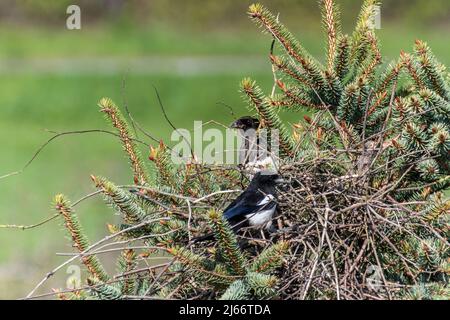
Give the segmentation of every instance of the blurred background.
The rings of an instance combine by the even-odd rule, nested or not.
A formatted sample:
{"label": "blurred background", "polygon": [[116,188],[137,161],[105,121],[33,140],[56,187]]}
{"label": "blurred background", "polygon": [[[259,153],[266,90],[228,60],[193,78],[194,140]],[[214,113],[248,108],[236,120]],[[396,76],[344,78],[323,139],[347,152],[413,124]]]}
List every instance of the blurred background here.
{"label": "blurred background", "polygon": [[[271,39],[260,31],[245,15],[251,1],[233,0],[214,1],[210,0],[87,0],[81,1],[1,0],[0,8],[0,176],[21,169],[40,146],[56,132],[108,128],[98,110],[97,101],[107,95],[121,105],[127,104],[134,118],[156,137],[169,140],[171,129],[161,114],[152,86],[157,87],[170,118],[176,126],[191,129],[194,120],[214,120],[227,124],[234,120],[224,104],[230,105],[238,116],[247,112],[238,92],[238,84],[243,77],[250,76],[257,80],[266,92],[271,88],[272,76],[267,57]],[[74,201],[93,191],[90,174],[104,175],[121,185],[131,182],[127,161],[114,137],[98,133],[64,136],[54,141],[20,174],[0,179],[0,224],[32,225],[52,216],[51,201],[55,194],[64,193]],[[39,227],[26,230],[0,228],[0,299],[24,297],[45,274],[67,258],[54,253],[72,251],[60,221],[54,220]],[[385,0],[382,9],[382,24],[378,34],[381,40],[385,62],[395,59],[401,50],[411,51],[415,39],[426,40],[443,63],[450,66],[450,2],[446,0]],[[275,12],[311,53],[323,61],[325,40],[321,32],[320,12],[316,0],[274,0],[262,2]],[[92,198],[76,207],[82,223],[92,241],[99,239],[107,233],[106,224],[116,219],[99,198]],[[362,0],[340,0],[344,32],[351,32]],[[72,3],[81,7],[81,30],[67,30],[66,25],[66,9]],[[56,288],[64,288],[67,275],[65,268],[46,284],[40,293]]]}

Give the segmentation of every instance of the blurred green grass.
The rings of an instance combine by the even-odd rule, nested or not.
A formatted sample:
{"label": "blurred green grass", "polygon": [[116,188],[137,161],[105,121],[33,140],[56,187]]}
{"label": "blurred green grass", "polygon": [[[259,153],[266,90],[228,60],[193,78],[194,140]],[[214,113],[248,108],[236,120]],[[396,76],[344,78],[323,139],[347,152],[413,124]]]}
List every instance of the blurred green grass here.
{"label": "blurred green grass", "polygon": [[[171,120],[179,127],[191,128],[194,120],[215,120],[227,124],[232,120],[227,108],[216,104],[220,101],[232,106],[237,114],[246,114],[246,109],[238,91],[239,80],[250,75],[258,81],[266,92],[270,90],[272,78],[270,67],[267,63],[267,69],[251,73],[244,67],[234,74],[222,73],[189,75],[171,74],[139,74],[126,71],[100,75],[95,71],[85,73],[49,73],[32,70],[16,74],[8,66],[0,76],[0,142],[2,146],[0,161],[0,175],[20,169],[30,159],[37,148],[52,135],[44,129],[60,132],[83,129],[108,128],[95,103],[102,97],[109,96],[121,106],[124,98],[136,120],[155,136],[168,140],[171,130],[159,109],[152,85],[157,87]],[[40,59],[94,57],[125,57],[129,59],[156,55],[175,56],[254,56],[266,57],[271,38],[261,34],[256,28],[232,33],[227,32],[199,33],[162,28],[138,29],[103,28],[70,32],[63,30],[12,28],[0,28],[0,62],[5,63],[11,59]],[[51,143],[24,172],[0,181],[0,224],[34,224],[52,215],[51,200],[56,193],[65,193],[74,201],[93,190],[89,174],[103,175],[118,183],[129,183],[131,179],[126,159],[115,137],[98,133],[92,134],[65,136]],[[53,253],[71,251],[60,223],[53,221],[41,227],[25,231],[0,229],[0,298],[20,297],[27,293],[39,279],[62,259]],[[401,50],[410,51],[416,38],[427,40],[438,58],[446,64],[450,64],[448,31],[441,29],[409,29],[394,25],[385,25],[379,33],[386,62],[396,58]],[[116,219],[99,198],[93,198],[81,204],[77,209],[84,227],[92,240],[98,239],[106,233],[105,224]],[[294,30],[311,54],[323,56],[323,38],[318,36],[318,29]],[[61,287],[65,276],[64,272],[44,288]],[[124,78],[126,87],[121,89]]]}
{"label": "blurred green grass", "polygon": [[243,54],[254,53],[267,48],[267,41],[261,41],[264,36],[258,32],[253,33],[243,33],[237,36],[229,32],[200,33],[200,32],[174,30],[166,26],[152,27],[147,25],[141,29],[131,29],[120,25],[118,26],[78,30],[70,32],[64,29],[44,28],[32,29],[21,27],[12,32],[8,29],[0,30],[0,57],[48,57],[117,56],[125,56],[156,55],[161,54],[165,55],[226,54]]}
{"label": "blurred green grass", "polygon": [[[215,30],[208,32],[200,32],[187,29],[181,30],[165,25],[159,26],[125,27],[121,25],[103,26],[73,31],[68,31],[62,28],[32,28],[21,26],[5,26],[0,29],[0,58],[54,58],[63,57],[67,58],[76,57],[134,57],[154,55],[174,56],[197,55],[267,55],[270,43],[270,37],[260,32],[250,21],[247,29]],[[386,59],[393,59],[397,57],[401,50],[411,51],[415,40],[419,39],[427,41],[439,57],[445,62],[450,60],[448,53],[449,41],[449,34],[447,29],[432,26],[428,27],[420,27],[402,26],[391,22],[382,25],[382,29],[377,30]],[[325,42],[320,25],[306,25],[298,24],[291,26],[287,25],[290,30],[313,55],[323,57],[325,53],[323,46]],[[343,31],[351,33],[351,29]]]}

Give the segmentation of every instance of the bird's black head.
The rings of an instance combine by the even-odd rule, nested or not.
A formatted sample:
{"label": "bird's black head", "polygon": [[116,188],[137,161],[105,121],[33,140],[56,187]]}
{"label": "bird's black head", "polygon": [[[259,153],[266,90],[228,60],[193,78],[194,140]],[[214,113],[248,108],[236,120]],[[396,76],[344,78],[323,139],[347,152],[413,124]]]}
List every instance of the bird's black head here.
{"label": "bird's black head", "polygon": [[266,172],[262,171],[255,174],[250,184],[254,186],[271,186],[273,187],[284,182],[280,174],[273,172]]}
{"label": "bird's black head", "polygon": [[257,130],[260,124],[259,120],[255,118],[249,116],[245,116],[240,118],[233,122],[230,126],[230,128],[237,129],[241,129],[245,131],[250,130],[250,129]]}

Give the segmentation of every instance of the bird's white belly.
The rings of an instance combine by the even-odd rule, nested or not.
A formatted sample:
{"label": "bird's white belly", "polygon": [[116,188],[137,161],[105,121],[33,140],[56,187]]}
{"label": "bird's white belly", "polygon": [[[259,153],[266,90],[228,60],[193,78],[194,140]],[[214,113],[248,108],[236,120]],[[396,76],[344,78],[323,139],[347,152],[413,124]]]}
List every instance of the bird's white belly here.
{"label": "bird's white belly", "polygon": [[270,221],[275,211],[275,207],[270,209],[261,211],[256,213],[246,215],[246,218],[248,218],[249,224],[253,226],[259,226],[264,224]]}

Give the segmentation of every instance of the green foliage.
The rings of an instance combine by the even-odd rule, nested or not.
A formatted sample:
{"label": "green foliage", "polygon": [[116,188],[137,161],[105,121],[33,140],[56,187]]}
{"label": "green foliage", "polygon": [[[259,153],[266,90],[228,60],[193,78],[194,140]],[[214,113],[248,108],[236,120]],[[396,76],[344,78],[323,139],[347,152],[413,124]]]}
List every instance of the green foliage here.
{"label": "green foliage", "polygon": [[[213,257],[207,257],[196,254],[184,248],[170,248],[169,252],[176,257],[181,264],[186,267],[190,275],[199,281],[203,281],[207,283],[218,292],[223,292],[221,299],[227,300],[231,299],[272,298],[275,294],[273,287],[277,282],[277,278],[268,274],[272,272],[280,266],[285,252],[288,246],[287,242],[280,242],[268,248],[252,262],[248,261],[238,244],[236,237],[229,226],[220,213],[213,210],[209,214],[210,223],[218,242],[218,249]],[[249,269],[246,265],[250,265]]]}
{"label": "green foliage", "polygon": [[137,224],[142,222],[146,219],[147,215],[144,209],[138,203],[137,197],[126,190],[118,187],[104,178],[102,177],[91,176],[92,179],[95,185],[104,195],[106,200],[116,211],[120,212],[126,224]]}
{"label": "green foliage", "polygon": [[138,283],[136,274],[132,274],[133,270],[135,270],[138,264],[136,260],[137,257],[135,251],[130,249],[122,250],[120,256],[118,259],[118,271],[122,273],[122,278],[123,280],[119,282],[119,290],[122,295],[132,295],[135,291],[137,289]]}
{"label": "green foliage", "polygon": [[[78,218],[71,207],[70,202],[66,199],[64,195],[60,194],[56,196],[54,201],[57,212],[63,217],[65,226],[73,242],[73,245],[81,254],[86,253],[90,246],[89,241],[82,228],[78,220]],[[96,256],[88,254],[86,255],[82,255],[81,260],[87,268],[91,275],[96,277],[102,281],[108,281],[109,277]]]}
{"label": "green foliage", "polygon": [[214,210],[209,212],[209,218],[211,222],[211,226],[215,236],[217,237],[218,245],[220,254],[224,259],[226,263],[230,268],[230,273],[237,275],[243,275],[245,272],[245,260],[243,255],[240,249],[239,250],[238,242],[235,235],[226,219],[222,215],[221,213]]}
{"label": "green foliage", "polygon": [[426,43],[417,39],[415,46],[414,51],[418,64],[422,71],[422,75],[427,85],[427,87],[434,91],[447,101],[450,100],[450,90],[448,85],[445,81],[445,67],[439,64],[435,57]]}
{"label": "green foliage", "polygon": [[105,113],[106,117],[117,131],[122,143],[124,151],[128,154],[130,162],[134,175],[134,183],[144,185],[149,183],[149,177],[144,164],[143,164],[139,150],[136,145],[135,141],[129,126],[122,114],[118,108],[111,99],[107,98],[100,99],[99,105],[101,112]]}
{"label": "green foliage", "polygon": [[159,177],[158,185],[164,185],[175,191],[179,189],[179,186],[177,182],[176,171],[172,163],[170,151],[164,143],[162,140],[157,148],[151,147],[149,159],[154,162],[158,170],[158,179]]}
{"label": "green foliage", "polygon": [[231,284],[225,292],[220,298],[220,300],[246,300],[250,299],[251,295],[250,290],[247,284],[242,280],[237,280]]}
{"label": "green foliage", "polygon": [[282,262],[283,257],[287,252],[289,246],[288,242],[284,241],[280,241],[280,242],[268,247],[263,251],[260,254],[253,262],[250,268],[251,271],[256,272],[269,273],[273,271],[281,266],[283,261]]}
{"label": "green foliage", "polygon": [[421,284],[416,285],[411,288],[402,291],[403,298],[410,300],[447,300],[450,295],[449,287],[446,285],[441,285],[434,283],[429,285]]}
{"label": "green foliage", "polygon": [[[367,0],[363,4],[353,36],[342,35],[339,30],[334,1],[322,1],[323,20],[326,27],[328,42],[328,68],[323,67],[312,59],[306,50],[268,10],[261,5],[250,6],[250,16],[254,20],[275,38],[287,54],[287,58],[272,55],[271,60],[281,77],[286,76],[287,83],[277,81],[282,93],[275,103],[269,103],[255,83],[245,79],[242,86],[251,104],[269,128],[279,128],[283,149],[287,155],[292,155],[292,149],[302,152],[301,148],[296,148],[292,141],[292,134],[282,125],[278,113],[293,107],[297,110],[306,107],[318,110],[326,108],[335,116],[342,126],[355,128],[359,134],[372,135],[387,127],[391,129],[385,134],[384,139],[402,137],[399,143],[406,148],[402,153],[413,153],[416,165],[411,175],[422,176],[425,181],[440,179],[449,172],[448,164],[450,160],[448,148],[450,109],[448,83],[445,79],[448,75],[445,69],[437,60],[425,42],[417,41],[414,50],[414,54],[402,53],[398,62],[392,62],[385,71],[380,70],[382,60],[378,42],[371,25],[375,7],[379,1]],[[414,84],[415,89],[404,91],[397,91],[402,76],[410,77]],[[434,175],[424,174],[425,166],[433,158]],[[389,117],[392,113],[403,121],[394,128],[394,121]],[[338,134],[334,128],[328,135]]]}
{"label": "green foliage", "polygon": [[217,292],[224,292],[220,298],[224,300],[237,299],[267,299],[272,298],[276,295],[275,286],[278,282],[277,277],[269,274],[272,273],[282,265],[283,258],[288,248],[288,242],[281,241],[265,249],[259,256],[255,257],[253,261],[249,261],[244,255],[236,240],[236,237],[220,213],[213,210],[209,214],[210,223],[218,243],[218,249],[213,257],[208,257],[196,254],[186,249],[178,247],[173,247],[168,250],[186,269],[184,274],[188,273],[187,277],[194,277],[198,281],[205,282]]}
{"label": "green foliage", "polygon": [[264,122],[267,127],[269,128],[278,130],[279,133],[280,145],[281,150],[287,155],[292,154],[294,147],[295,147],[293,141],[284,125],[281,121],[275,109],[263,94],[260,88],[256,84],[255,82],[249,79],[244,79],[241,84],[242,90],[245,95],[248,99],[250,105]]}
{"label": "green foliage", "polygon": [[95,278],[88,278],[87,282],[90,287],[91,296],[100,300],[118,300],[122,298],[122,294],[119,288],[118,288],[114,285],[103,283],[97,279]]}
{"label": "green foliage", "polygon": [[218,290],[225,288],[233,282],[236,276],[229,273],[226,266],[217,265],[217,263],[213,260],[197,254],[183,248],[172,247],[168,249],[169,253],[176,257],[184,267],[191,271],[190,275],[201,281],[205,282]]}
{"label": "green foliage", "polygon": [[249,272],[244,279],[233,282],[223,294],[220,298],[220,300],[238,300],[261,299],[270,299],[276,296],[275,286],[277,283],[277,278],[273,276],[263,274],[254,272]]}

